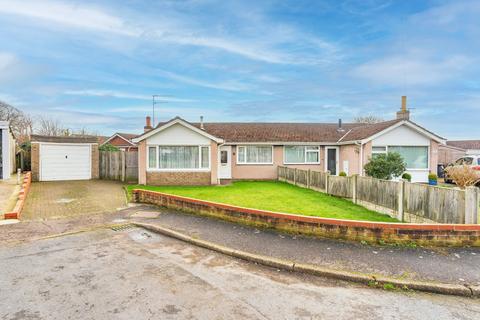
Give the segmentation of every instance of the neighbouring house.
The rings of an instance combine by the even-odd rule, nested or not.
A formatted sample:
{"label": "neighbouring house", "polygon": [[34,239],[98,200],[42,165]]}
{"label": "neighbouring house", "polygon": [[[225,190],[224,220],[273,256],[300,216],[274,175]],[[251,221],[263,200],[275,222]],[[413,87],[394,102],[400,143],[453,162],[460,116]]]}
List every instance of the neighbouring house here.
{"label": "neighbouring house", "polygon": [[406,98],[402,98],[402,108],[394,120],[374,124],[334,123],[204,123],[202,118],[199,123],[192,123],[178,117],[152,127],[148,116],[144,133],[132,141],[138,144],[139,154],[139,183],[153,185],[195,185],[218,184],[225,180],[252,179],[277,179],[277,166],[284,166],[321,171],[329,170],[333,175],[338,175],[342,170],[348,174],[364,174],[363,167],[373,155],[392,151],[399,152],[407,162],[407,170],[412,176],[413,182],[427,182],[429,172],[437,170],[438,151],[439,145],[445,143],[444,139],[409,120],[409,112],[406,107]]}
{"label": "neighbouring house", "polygon": [[137,145],[131,140],[134,138],[138,136],[138,134],[122,133],[115,133],[107,139],[101,143],[101,145],[110,144],[124,151],[137,151],[138,149]]}
{"label": "neighbouring house", "polygon": [[10,179],[11,174],[16,171],[16,145],[15,138],[11,129],[8,121],[0,121],[0,180],[6,180]]}
{"label": "neighbouring house", "polygon": [[479,155],[480,153],[480,140],[450,140],[446,142],[448,146],[458,148],[465,150],[465,154],[470,155]]}
{"label": "neighbouring house", "polygon": [[98,142],[97,137],[56,136],[51,136],[31,135],[31,158],[32,180],[37,181],[83,180],[94,179],[99,178],[99,159]]}

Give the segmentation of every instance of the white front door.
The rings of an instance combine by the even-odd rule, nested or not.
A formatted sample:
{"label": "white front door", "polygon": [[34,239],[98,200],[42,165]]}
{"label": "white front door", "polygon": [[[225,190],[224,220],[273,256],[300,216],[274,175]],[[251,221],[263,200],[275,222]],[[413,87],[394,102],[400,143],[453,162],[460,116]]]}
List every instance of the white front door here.
{"label": "white front door", "polygon": [[40,159],[40,181],[46,181],[73,180],[82,180],[91,179],[91,145],[73,144],[40,144],[40,151],[39,155]]}
{"label": "white front door", "polygon": [[231,163],[232,147],[230,146],[222,146],[219,148],[218,173],[218,178],[221,179],[232,179],[231,166],[232,168]]}

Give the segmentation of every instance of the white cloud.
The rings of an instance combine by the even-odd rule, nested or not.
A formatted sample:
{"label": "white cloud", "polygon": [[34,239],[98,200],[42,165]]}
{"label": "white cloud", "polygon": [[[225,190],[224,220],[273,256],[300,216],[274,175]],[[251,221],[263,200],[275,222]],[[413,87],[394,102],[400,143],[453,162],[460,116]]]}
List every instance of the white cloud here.
{"label": "white cloud", "polygon": [[[127,92],[119,91],[107,90],[85,89],[87,90],[69,90],[64,92],[64,94],[69,95],[89,96],[102,97],[110,97],[124,99],[149,100],[150,102],[152,99],[152,95],[135,94]],[[192,102],[196,100],[178,98],[167,96],[161,96],[157,99],[162,101],[177,102]]]}
{"label": "white cloud", "polygon": [[353,71],[354,76],[372,81],[378,83],[390,85],[434,85],[458,77],[459,74],[468,67],[470,61],[467,57],[458,55],[439,59],[413,54],[406,54],[404,55],[397,55],[389,56],[368,62],[357,67]]}
{"label": "white cloud", "polygon": [[15,15],[19,15],[52,22],[58,24],[80,28],[132,36],[136,36],[140,34],[139,30],[127,26],[124,20],[118,17],[109,14],[97,8],[83,5],[73,4],[69,4],[57,1],[46,1],[24,0],[20,1],[0,0],[0,13]]}
{"label": "white cloud", "polygon": [[160,70],[156,70],[157,73],[162,76],[176,81],[197,86],[215,89],[221,90],[234,91],[244,91],[250,89],[248,85],[234,81],[227,81],[220,83],[215,83],[207,81],[201,80],[186,76],[177,74],[169,71]]}

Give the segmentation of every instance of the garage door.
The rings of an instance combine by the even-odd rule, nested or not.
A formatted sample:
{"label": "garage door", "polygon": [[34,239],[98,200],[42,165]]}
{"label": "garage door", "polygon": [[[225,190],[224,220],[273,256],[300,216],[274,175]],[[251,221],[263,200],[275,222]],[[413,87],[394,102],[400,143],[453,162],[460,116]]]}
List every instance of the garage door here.
{"label": "garage door", "polygon": [[40,144],[40,151],[39,155],[40,161],[40,181],[71,180],[86,180],[91,178],[91,145],[65,144]]}

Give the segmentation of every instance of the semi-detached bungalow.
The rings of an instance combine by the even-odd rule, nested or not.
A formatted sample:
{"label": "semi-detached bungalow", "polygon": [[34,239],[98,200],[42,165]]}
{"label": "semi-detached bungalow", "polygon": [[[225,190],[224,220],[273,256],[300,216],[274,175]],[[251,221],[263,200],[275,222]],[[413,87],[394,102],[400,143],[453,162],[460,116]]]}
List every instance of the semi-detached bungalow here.
{"label": "semi-detached bungalow", "polygon": [[409,120],[409,112],[404,101],[396,119],[375,124],[339,123],[228,123],[192,123],[177,117],[152,128],[148,116],[144,133],[131,141],[138,144],[139,156],[139,183],[151,185],[197,185],[218,184],[225,180],[254,179],[277,179],[277,166],[284,166],[321,171],[329,170],[334,176],[343,171],[349,175],[356,174],[364,175],[363,167],[373,155],[394,151],[400,153],[406,162],[408,171],[412,176],[412,182],[427,182],[429,171],[437,172],[438,146],[445,143],[444,139]]}

